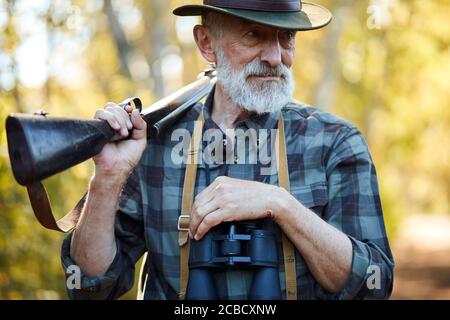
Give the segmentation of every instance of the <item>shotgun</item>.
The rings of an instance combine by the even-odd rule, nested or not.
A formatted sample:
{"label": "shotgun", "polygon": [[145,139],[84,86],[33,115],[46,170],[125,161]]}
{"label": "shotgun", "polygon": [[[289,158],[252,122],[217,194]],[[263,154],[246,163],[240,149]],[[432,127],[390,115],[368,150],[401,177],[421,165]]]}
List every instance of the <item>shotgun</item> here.
{"label": "shotgun", "polygon": [[[55,221],[47,194],[40,180],[42,180],[76,165],[100,153],[106,143],[122,139],[109,125],[106,120],[90,119],[91,120],[53,117],[48,117],[45,112],[38,112],[33,115],[21,114],[10,114],[6,120],[6,129],[9,157],[14,177],[19,184],[27,187],[29,198],[36,216],[44,227],[65,232],[73,228],[76,218],[68,219],[75,210],[81,210],[80,206],[84,201],[84,197],[71,212],[59,221]],[[211,66],[203,71],[195,81],[143,110],[140,99],[134,97],[124,101],[121,105],[132,104],[141,111],[141,116],[147,124],[147,135],[149,139],[157,136],[172,125],[179,119],[194,105],[206,96],[212,89],[216,81],[216,70]]]}

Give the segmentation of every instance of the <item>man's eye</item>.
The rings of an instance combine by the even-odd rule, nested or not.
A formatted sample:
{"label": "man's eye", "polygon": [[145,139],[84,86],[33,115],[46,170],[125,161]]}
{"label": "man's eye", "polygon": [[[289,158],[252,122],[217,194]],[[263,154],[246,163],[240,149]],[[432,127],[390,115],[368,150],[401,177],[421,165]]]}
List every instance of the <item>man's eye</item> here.
{"label": "man's eye", "polygon": [[285,32],[284,34],[284,38],[287,40],[293,40],[291,39],[295,38],[295,33],[293,32]]}
{"label": "man's eye", "polygon": [[285,32],[281,34],[280,39],[281,44],[285,47],[292,47],[294,43],[295,35],[296,35],[295,32]]}
{"label": "man's eye", "polygon": [[249,31],[246,35],[246,36],[254,38],[258,37],[258,33],[255,31]]}

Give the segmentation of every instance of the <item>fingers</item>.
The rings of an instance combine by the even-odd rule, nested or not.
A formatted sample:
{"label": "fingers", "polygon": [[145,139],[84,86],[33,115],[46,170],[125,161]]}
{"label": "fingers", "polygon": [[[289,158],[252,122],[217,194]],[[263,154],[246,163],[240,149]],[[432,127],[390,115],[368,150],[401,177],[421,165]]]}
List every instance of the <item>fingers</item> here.
{"label": "fingers", "polygon": [[109,113],[102,109],[98,109],[100,110],[97,110],[94,117],[95,119],[104,120],[108,122],[108,123],[114,130],[118,131],[122,128],[121,127],[120,123],[113,114]]}
{"label": "fingers", "polygon": [[205,217],[221,207],[224,194],[228,188],[228,183],[230,182],[230,178],[223,176],[218,176],[212,183],[196,196],[190,215],[191,216],[189,236],[194,237],[197,231],[198,226],[201,224]]}
{"label": "fingers", "polygon": [[132,129],[132,124],[129,118],[129,114],[121,107],[117,105],[107,105],[105,109],[105,111],[106,111],[114,115],[116,120],[119,122],[120,126],[121,127],[119,131],[122,136],[124,137],[128,137],[128,131]]}
{"label": "fingers", "polygon": [[130,104],[126,104],[128,105],[125,105],[124,109],[127,113],[131,113],[133,110],[132,106]]}
{"label": "fingers", "polygon": [[198,227],[194,236],[194,240],[199,240],[212,228],[216,226],[225,221],[229,220],[225,211],[218,209],[209,214],[203,219],[201,223]]}
{"label": "fingers", "polygon": [[189,234],[191,238],[196,234],[199,225],[207,215],[216,210],[219,209],[219,205],[217,200],[211,199],[210,201],[205,204],[202,204],[194,203],[192,210],[190,214],[190,227]]}
{"label": "fingers", "polygon": [[106,104],[105,109],[98,109],[94,117],[97,119],[106,120],[112,128],[122,136],[128,137],[130,129],[131,131],[134,127],[132,139],[143,139],[146,135],[146,124],[140,115],[138,110],[134,110],[130,105],[125,106],[124,108],[114,103],[110,102]]}
{"label": "fingers", "polygon": [[258,182],[246,182],[242,180],[225,177],[217,177],[210,186],[206,188],[196,197],[191,213],[191,217],[189,233],[195,240],[199,240],[213,227],[223,222],[243,220],[252,220],[271,216],[273,211],[268,206],[267,200],[269,195],[273,193],[273,189],[268,189],[265,184]]}
{"label": "fingers", "polygon": [[213,194],[217,192],[221,192],[225,191],[223,189],[229,178],[225,176],[219,176],[208,186],[203,190],[195,197],[195,201],[199,206],[203,205],[210,200]]}
{"label": "fingers", "polygon": [[139,140],[145,138],[147,134],[147,124],[143,119],[137,109],[134,109],[131,114],[131,117],[130,117],[133,128],[133,133],[132,138],[136,140]]}

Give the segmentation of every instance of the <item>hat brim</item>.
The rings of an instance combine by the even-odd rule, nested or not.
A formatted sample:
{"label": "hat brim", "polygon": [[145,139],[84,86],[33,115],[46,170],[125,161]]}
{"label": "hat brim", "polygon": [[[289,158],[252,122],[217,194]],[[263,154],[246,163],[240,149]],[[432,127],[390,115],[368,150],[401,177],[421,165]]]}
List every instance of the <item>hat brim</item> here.
{"label": "hat brim", "polygon": [[273,12],[225,8],[206,5],[184,5],[175,9],[173,13],[179,16],[197,16],[209,11],[217,12],[255,22],[266,26],[299,31],[304,31],[318,29],[323,27],[330,23],[332,16],[331,12],[327,9],[317,4],[302,2],[302,10],[298,12]]}

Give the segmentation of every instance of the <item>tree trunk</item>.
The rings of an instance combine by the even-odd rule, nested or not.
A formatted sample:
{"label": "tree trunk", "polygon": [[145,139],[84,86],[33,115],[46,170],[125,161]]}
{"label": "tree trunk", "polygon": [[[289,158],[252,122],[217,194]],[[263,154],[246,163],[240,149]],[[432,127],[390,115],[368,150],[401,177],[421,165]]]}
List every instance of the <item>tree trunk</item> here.
{"label": "tree trunk", "polygon": [[146,42],[144,49],[146,60],[151,67],[151,71],[154,85],[154,91],[155,97],[159,99],[166,95],[164,83],[163,72],[161,65],[161,61],[162,57],[161,53],[167,44],[167,18],[166,20],[168,9],[167,0],[144,0],[143,2],[142,9],[145,27],[145,38],[151,40]]}
{"label": "tree trunk", "polygon": [[337,3],[332,22],[329,27],[325,40],[325,50],[324,59],[325,63],[322,71],[322,75],[317,87],[315,101],[315,105],[320,108],[326,110],[330,108],[335,103],[336,90],[339,74],[339,65],[338,63],[339,59],[338,42],[343,31],[344,27],[344,20],[346,16],[347,10],[350,3],[348,0],[337,1]]}
{"label": "tree trunk", "polygon": [[123,29],[115,13],[112,5],[111,0],[104,0],[104,5],[103,9],[107,17],[111,32],[113,36],[114,40],[119,56],[121,73],[130,79],[131,75],[128,63],[131,53],[132,49],[127,40]]}

